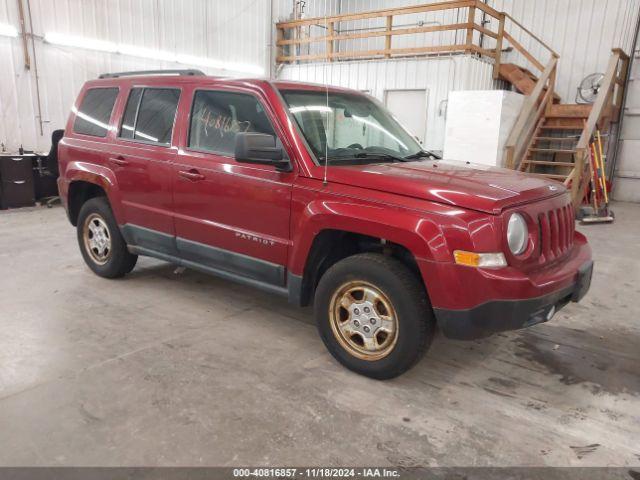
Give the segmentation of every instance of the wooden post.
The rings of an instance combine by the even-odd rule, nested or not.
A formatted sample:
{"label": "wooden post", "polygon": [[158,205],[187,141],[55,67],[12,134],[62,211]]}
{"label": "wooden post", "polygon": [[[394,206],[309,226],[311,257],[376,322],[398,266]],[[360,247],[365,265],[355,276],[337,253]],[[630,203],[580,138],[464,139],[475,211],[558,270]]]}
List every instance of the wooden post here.
{"label": "wooden post", "polygon": [[[617,94],[615,98],[615,103],[617,108],[622,108],[622,103],[624,96],[624,85],[628,74],[629,62],[630,64],[629,58],[622,50],[618,49],[614,49],[612,53],[619,55],[620,59],[622,62],[620,69],[619,75],[616,77],[621,81],[617,85]],[[616,83],[614,81],[614,86]]]}
{"label": "wooden post", "polygon": [[327,27],[327,37],[328,37],[326,45],[327,57],[328,61],[333,61],[334,43],[333,39],[332,38],[334,35],[334,23],[330,22]]}
{"label": "wooden post", "polygon": [[467,48],[466,53],[472,52],[473,40],[474,27],[475,21],[475,12],[476,6],[470,6],[468,12],[468,18],[467,20],[468,24],[466,36],[466,41],[465,43]]}
{"label": "wooden post", "polygon": [[386,25],[385,48],[385,58],[390,58],[391,56],[390,52],[391,48],[392,41],[392,37],[391,33],[393,24],[393,16],[390,15],[386,17]]}
{"label": "wooden post", "polygon": [[499,18],[498,35],[496,40],[495,55],[495,61],[493,71],[493,78],[498,80],[499,76],[499,72],[501,61],[501,57],[503,41],[504,34],[505,18],[505,14],[501,13]]}
{"label": "wooden post", "polygon": [[549,115],[551,112],[553,104],[557,70],[557,63],[556,63],[551,73],[548,81],[548,85],[549,99],[545,108],[545,115]]}
{"label": "wooden post", "polygon": [[[22,0],[17,0],[19,16],[19,20],[21,28],[21,36],[23,49],[24,61],[24,65],[25,69],[29,70],[31,65],[28,48],[27,39],[26,23],[25,18]],[[35,50],[34,53],[35,56]]]}
{"label": "wooden post", "polygon": [[582,188],[582,180],[584,172],[586,150],[584,148],[576,149],[574,172],[571,184],[571,194],[572,202],[575,208],[578,208],[581,202],[582,198],[581,192]]}
{"label": "wooden post", "polygon": [[514,169],[515,167],[514,151],[514,147],[512,146],[508,146],[510,147],[506,147],[506,159],[505,164],[506,168],[510,169]]}
{"label": "wooden post", "polygon": [[[276,63],[283,63],[285,62],[281,62],[277,59],[286,55],[285,53],[285,46],[279,45],[279,42],[285,38],[284,29],[277,26],[276,27]],[[286,48],[290,48],[291,47],[286,47]]]}

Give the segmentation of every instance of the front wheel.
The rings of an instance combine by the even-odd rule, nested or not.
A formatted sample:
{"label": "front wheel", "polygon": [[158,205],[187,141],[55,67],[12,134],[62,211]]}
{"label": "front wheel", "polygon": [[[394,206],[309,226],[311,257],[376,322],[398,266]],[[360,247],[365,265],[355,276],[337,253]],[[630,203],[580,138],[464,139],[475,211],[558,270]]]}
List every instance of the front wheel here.
{"label": "front wheel", "polygon": [[91,270],[98,275],[107,278],[115,278],[123,276],[134,268],[137,260],[137,255],[132,254],[127,250],[127,246],[121,234],[106,197],[97,197],[89,200],[82,205],[79,213],[77,225],[77,234],[79,246],[84,260]]}
{"label": "front wheel", "polygon": [[314,305],[316,322],[321,337],[331,354],[346,367],[365,376],[378,379],[389,379],[400,375],[417,363],[428,348],[433,337],[435,322],[432,310],[423,287],[416,275],[399,261],[380,254],[365,253],[352,256],[338,262],[323,275],[316,290]]}

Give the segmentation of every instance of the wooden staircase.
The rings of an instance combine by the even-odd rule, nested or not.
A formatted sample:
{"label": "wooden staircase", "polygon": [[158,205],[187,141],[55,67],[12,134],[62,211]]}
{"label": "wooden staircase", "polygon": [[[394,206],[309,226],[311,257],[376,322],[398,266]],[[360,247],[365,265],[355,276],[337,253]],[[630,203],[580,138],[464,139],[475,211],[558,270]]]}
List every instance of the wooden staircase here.
{"label": "wooden staircase", "polygon": [[562,104],[553,104],[540,120],[539,124],[533,133],[532,141],[519,166],[519,170],[525,172],[542,176],[565,183],[575,166],[575,157],[577,145],[592,108],[592,105]]}
{"label": "wooden staircase", "polygon": [[603,83],[594,104],[563,104],[554,92],[558,56],[554,54],[539,78],[526,69],[514,64],[499,64],[498,77],[512,84],[516,90],[526,95],[525,103],[506,144],[505,150],[507,167],[559,181],[570,187],[574,206],[578,206],[583,199],[585,182],[589,182],[589,145],[597,128],[604,135],[612,124],[617,121],[620,111],[624,82],[630,58],[619,49],[614,49]]}

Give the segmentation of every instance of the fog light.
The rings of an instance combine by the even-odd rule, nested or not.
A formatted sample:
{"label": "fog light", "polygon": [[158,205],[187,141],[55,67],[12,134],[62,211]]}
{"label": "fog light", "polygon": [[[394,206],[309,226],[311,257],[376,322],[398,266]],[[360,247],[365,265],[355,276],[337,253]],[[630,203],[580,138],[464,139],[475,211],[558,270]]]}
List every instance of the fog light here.
{"label": "fog light", "polygon": [[553,305],[547,313],[546,318],[547,322],[548,321],[552,319],[556,312],[556,307],[554,306]]}

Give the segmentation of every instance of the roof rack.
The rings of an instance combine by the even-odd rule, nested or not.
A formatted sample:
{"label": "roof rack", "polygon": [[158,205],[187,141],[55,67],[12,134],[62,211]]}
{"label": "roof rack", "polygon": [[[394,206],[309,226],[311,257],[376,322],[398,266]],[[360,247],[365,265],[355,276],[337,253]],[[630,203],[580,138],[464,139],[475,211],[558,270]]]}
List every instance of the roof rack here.
{"label": "roof rack", "polygon": [[200,70],[194,69],[168,69],[164,70],[156,70],[132,71],[112,73],[106,73],[99,75],[99,79],[117,78],[121,77],[130,76],[163,75],[197,76],[205,76],[206,74]]}

